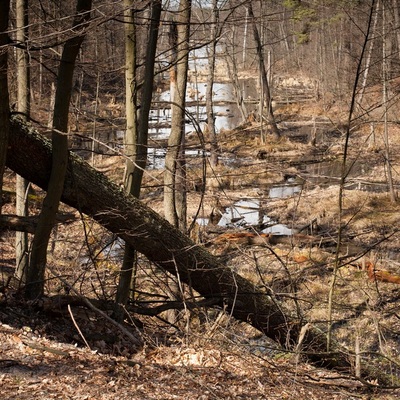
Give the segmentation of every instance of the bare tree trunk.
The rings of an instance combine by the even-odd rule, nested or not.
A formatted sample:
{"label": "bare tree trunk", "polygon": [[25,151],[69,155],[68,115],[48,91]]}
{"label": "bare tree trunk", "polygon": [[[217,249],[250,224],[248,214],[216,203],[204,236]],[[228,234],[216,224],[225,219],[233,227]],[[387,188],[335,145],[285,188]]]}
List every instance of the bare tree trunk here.
{"label": "bare tree trunk", "polygon": [[[170,75],[171,81],[171,129],[165,161],[164,184],[164,211],[166,220],[175,227],[179,227],[182,232],[186,232],[187,228],[186,201],[186,176],[185,153],[185,113],[189,47],[190,22],[191,12],[191,0],[180,0],[176,21],[172,21],[170,33],[170,45],[172,50]],[[171,300],[177,300],[180,296],[180,291],[178,285],[167,277],[166,283],[170,290],[170,296]],[[169,322],[175,323],[176,317],[174,310],[168,312],[167,318]]]}
{"label": "bare tree trunk", "polygon": [[92,0],[77,0],[77,14],[74,19],[73,28],[74,36],[67,40],[64,46],[58,73],[56,94],[54,110],[52,137],[53,159],[48,191],[43,203],[37,228],[33,239],[29,267],[27,275],[26,296],[30,299],[34,299],[43,294],[45,269],[47,258],[47,249],[51,231],[54,225],[60,199],[63,189],[63,184],[68,162],[68,141],[67,136],[69,107],[72,90],[75,62],[80,48],[85,36],[85,28],[90,15]]}
{"label": "bare tree trunk", "polygon": [[[191,9],[191,0],[180,0],[176,30],[176,37],[177,41],[176,48],[176,58],[177,62],[176,69],[176,87],[173,95],[171,108],[172,112],[171,131],[168,143],[168,147],[165,162],[164,187],[164,209],[166,219],[173,225],[186,229],[186,220],[182,220],[186,214],[182,208],[186,206],[179,202],[177,194],[177,182],[178,160],[182,155],[184,151],[185,107],[185,102],[187,79],[189,44],[190,23]],[[180,173],[184,173],[181,169]]]}
{"label": "bare tree trunk", "polygon": [[382,91],[384,114],[384,131],[385,153],[385,161],[388,185],[391,202],[395,203],[397,199],[393,181],[391,160],[390,159],[390,148],[388,126],[388,83],[388,74],[390,70],[390,65],[388,65],[388,52],[386,48],[387,35],[386,26],[387,21],[385,4],[383,1],[382,6],[382,76],[383,84]]}
{"label": "bare tree trunk", "polygon": [[[149,28],[149,37],[146,55],[144,80],[141,95],[141,104],[139,121],[137,121],[137,113],[136,100],[137,96],[136,57],[136,34],[133,13],[133,0],[125,0],[126,16],[126,105],[127,124],[126,141],[126,154],[129,158],[126,163],[125,188],[127,193],[139,198],[143,173],[147,160],[148,130],[148,125],[153,89],[155,62],[159,25],[161,14],[161,0],[154,0],[151,5],[151,20]],[[135,262],[135,249],[126,243],[116,298],[118,304],[126,305],[128,301]],[[116,316],[121,320],[124,311],[120,309]]]}
{"label": "bare tree trunk", "polygon": [[[256,43],[257,53],[262,84],[262,88],[263,102],[267,108],[267,119],[271,133],[274,138],[280,138],[280,132],[277,126],[274,116],[272,105],[272,99],[270,93],[270,89],[267,72],[265,66],[262,43],[260,37],[252,7],[252,3],[250,1],[247,6],[249,17],[251,21],[253,29],[253,33],[254,39]],[[262,118],[262,114],[260,117]]]}
{"label": "bare tree trunk", "polygon": [[[137,45],[136,30],[134,12],[134,0],[124,0],[125,48],[125,103],[126,117],[125,148],[126,161],[125,168],[124,185],[126,193],[132,193],[137,192],[137,198],[141,189],[133,186],[133,175],[135,168],[136,151],[138,135],[137,132],[138,125],[137,118],[137,82],[136,75],[137,53]],[[124,309],[120,305],[126,305],[129,299],[129,294],[131,286],[136,253],[134,248],[125,242],[124,254],[117,288],[116,298],[115,300],[117,305],[113,316],[120,321],[124,318]]]}
{"label": "bare tree trunk", "polygon": [[397,48],[398,49],[394,49],[395,54],[397,54],[397,57],[400,57],[400,28],[399,30],[400,24],[400,8],[399,1],[397,0],[393,0],[393,10],[394,20],[396,28]]}
{"label": "bare tree trunk", "polygon": [[374,45],[375,41],[375,37],[373,36],[376,32],[376,28],[378,19],[380,5],[380,1],[378,0],[376,4],[374,18],[371,31],[372,35],[366,59],[364,68],[363,77],[360,90],[357,96],[357,102],[359,106],[361,106],[364,93],[366,88],[368,77],[371,61]]}
{"label": "bare tree trunk", "polygon": [[[30,112],[30,85],[29,62],[29,57],[27,49],[16,48],[17,58],[17,64],[18,78],[17,82],[18,88],[17,111],[21,113],[23,118],[28,119]],[[27,232],[20,232],[16,231],[16,268],[15,275],[22,285],[26,283],[26,277],[29,259],[28,254],[28,236]],[[27,0],[17,0],[16,5],[16,34],[17,42],[22,45],[26,45],[28,36],[28,4]],[[17,174],[16,183],[16,214],[22,216],[28,216],[28,196],[29,182]]]}
{"label": "bare tree trunk", "polygon": [[133,194],[138,198],[140,190],[143,173],[147,162],[148,135],[149,123],[149,117],[154,86],[154,77],[156,54],[158,38],[159,27],[161,15],[162,4],[162,0],[153,0],[151,4],[151,13],[150,15],[151,21],[149,26],[148,39],[145,63],[145,70],[143,83],[141,91],[141,107],[139,115],[138,136],[136,155],[136,166],[133,177],[133,187],[135,191]]}
{"label": "bare tree trunk", "polygon": [[232,28],[231,43],[232,53],[228,49],[226,52],[226,61],[229,75],[231,78],[235,95],[236,103],[241,114],[242,119],[243,123],[247,117],[247,110],[246,105],[244,101],[243,95],[238,77],[238,71],[234,48],[235,48],[234,44],[236,33],[236,29],[234,25]]}
{"label": "bare tree trunk", "polygon": [[211,152],[210,163],[212,167],[218,166],[218,145],[215,124],[215,118],[213,108],[213,91],[216,56],[217,36],[219,17],[218,0],[213,0],[212,8],[211,29],[211,41],[208,47],[208,72],[206,94],[206,105],[207,121],[208,131],[210,135],[211,147]]}
{"label": "bare tree trunk", "polygon": [[344,142],[343,158],[341,165],[341,178],[339,187],[338,202],[339,226],[337,236],[337,247],[335,255],[335,260],[333,273],[328,294],[327,319],[327,331],[326,350],[331,351],[334,346],[332,336],[334,297],[339,268],[339,252],[342,241],[343,232],[344,190],[351,167],[348,166],[348,158],[350,135],[356,104],[356,95],[360,78],[361,78],[361,68],[366,51],[368,41],[370,36],[372,24],[373,13],[375,5],[375,0],[372,0],[370,6],[368,19],[364,41],[360,55],[359,55],[357,67],[354,80],[351,101],[346,124],[346,134]]}
{"label": "bare tree trunk", "polygon": [[0,214],[1,216],[2,202],[2,192],[4,171],[6,160],[7,146],[9,134],[9,117],[10,113],[8,85],[7,73],[8,69],[8,49],[7,45],[9,41],[8,31],[9,7],[9,1],[0,1],[0,94],[1,92],[0,99]]}

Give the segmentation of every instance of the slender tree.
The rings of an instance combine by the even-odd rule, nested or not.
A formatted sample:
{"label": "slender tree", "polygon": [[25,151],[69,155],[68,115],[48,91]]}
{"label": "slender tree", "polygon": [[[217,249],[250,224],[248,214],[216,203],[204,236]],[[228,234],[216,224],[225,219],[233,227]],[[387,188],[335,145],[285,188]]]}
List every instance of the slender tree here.
{"label": "slender tree", "polygon": [[[228,74],[230,77],[233,85],[233,89],[235,96],[236,103],[240,112],[242,119],[242,123],[247,119],[248,113],[241,88],[239,79],[238,74],[238,68],[235,51],[235,41],[237,34],[237,28],[233,25],[230,36],[231,38],[229,45],[226,44],[227,49],[226,52],[226,61],[228,70]],[[246,24],[247,27],[247,21]]]}
{"label": "slender tree", "polygon": [[10,111],[9,104],[8,81],[7,77],[8,65],[8,50],[7,45],[9,41],[8,31],[9,15],[9,1],[5,0],[0,2],[0,94],[1,92],[0,101],[0,213],[1,215],[2,203],[2,196],[3,178],[6,159],[7,147],[9,131],[9,117]]}
{"label": "slender tree", "polygon": [[331,351],[333,342],[332,335],[333,317],[334,297],[340,264],[339,256],[340,248],[342,242],[344,225],[343,220],[344,206],[343,208],[344,198],[344,190],[348,175],[351,169],[351,164],[349,165],[348,155],[350,148],[349,144],[350,140],[351,127],[354,115],[356,102],[356,95],[361,75],[361,68],[365,55],[368,41],[371,33],[373,16],[375,5],[375,0],[372,0],[370,6],[369,14],[367,22],[366,31],[363,44],[359,58],[353,86],[353,89],[346,127],[346,131],[343,155],[341,167],[341,178],[339,187],[338,202],[338,211],[339,219],[337,239],[337,247],[335,255],[335,261],[332,279],[331,280],[328,296],[327,319],[327,338],[326,343],[327,347],[327,351]]}
{"label": "slender tree", "polygon": [[378,0],[376,4],[375,11],[371,33],[371,37],[369,41],[370,42],[366,58],[362,79],[361,86],[360,90],[357,96],[357,101],[358,105],[361,105],[367,84],[368,77],[370,69],[371,61],[375,42],[375,38],[376,30],[378,19],[380,5],[380,1]]}
{"label": "slender tree", "polygon": [[[17,74],[18,78],[17,83],[18,87],[17,106],[17,111],[21,114],[21,118],[28,120],[30,112],[30,81],[29,56],[27,47],[28,27],[28,4],[27,0],[17,0],[16,5],[16,37],[17,41],[20,46],[16,49],[17,61]],[[28,236],[27,232],[22,232],[16,231],[16,270],[15,274],[21,283],[25,285],[28,266]],[[28,216],[28,196],[29,182],[17,174],[16,183],[16,214],[22,216]]]}
{"label": "slender tree", "polygon": [[211,41],[208,47],[208,69],[206,93],[206,102],[207,124],[211,142],[211,155],[210,160],[211,166],[215,167],[218,163],[218,147],[215,123],[215,117],[213,109],[213,93],[214,79],[216,56],[216,50],[218,37],[217,37],[219,17],[218,0],[212,0],[211,27]]}
{"label": "slender tree", "polygon": [[389,141],[388,120],[388,96],[389,84],[388,80],[389,74],[389,55],[386,47],[387,35],[387,31],[386,27],[387,21],[387,11],[385,6],[385,2],[383,2],[382,7],[382,80],[383,84],[382,89],[382,100],[384,111],[384,131],[385,153],[385,162],[388,186],[389,186],[389,192],[390,198],[393,203],[397,201],[396,193],[393,180],[392,171],[392,164],[390,158],[390,145]]}
{"label": "slender tree", "polygon": [[[184,156],[184,148],[185,102],[188,67],[189,43],[191,8],[191,0],[180,0],[176,23],[176,49],[172,49],[176,51],[176,87],[172,95],[172,111],[171,132],[168,141],[168,147],[165,162],[164,187],[164,209],[166,218],[173,226],[179,226],[184,232],[186,229],[185,194],[185,188],[181,186],[178,190],[178,174],[184,174],[183,165],[179,168],[179,158]],[[184,176],[179,182],[184,186]]]}
{"label": "slender tree", "polygon": [[[124,0],[124,16],[125,38],[125,102],[126,120],[125,143],[125,153],[126,157],[125,169],[124,186],[127,193],[132,193],[136,192],[138,197],[141,188],[133,186],[133,175],[135,168],[137,133],[137,82],[136,78],[137,48],[134,2],[133,0]],[[122,321],[124,314],[124,310],[122,306],[127,304],[129,296],[135,261],[135,249],[131,246],[125,243],[124,255],[119,278],[116,297],[117,306],[115,312],[115,318]]]}
{"label": "slender tree", "polygon": [[[252,2],[250,1],[247,6],[248,14],[251,21],[252,26],[253,30],[253,35],[256,46],[258,60],[262,86],[262,94],[263,102],[267,108],[267,120],[270,127],[271,133],[275,139],[280,137],[280,132],[277,126],[274,115],[272,105],[272,100],[270,92],[270,87],[268,79],[267,71],[265,65],[264,56],[264,52],[262,43],[257,25],[255,16],[253,11]],[[261,114],[261,118],[263,117]]]}
{"label": "slender tree", "polygon": [[[125,139],[126,153],[127,157],[125,175],[125,189],[127,193],[139,198],[143,173],[146,166],[147,158],[148,134],[148,124],[152,98],[158,33],[161,15],[161,0],[152,0],[148,37],[148,43],[145,58],[145,70],[140,92],[141,107],[139,111],[139,122],[137,118],[137,112],[138,87],[136,66],[137,62],[137,42],[134,17],[133,0],[125,0],[125,35],[126,57],[125,77],[126,93],[126,110],[127,126]],[[126,243],[116,298],[117,304],[126,305],[129,297],[135,261],[135,249],[130,245]],[[118,307],[116,318],[121,319],[123,315],[123,308]]]}
{"label": "slender tree", "polygon": [[60,62],[57,80],[57,85],[53,117],[52,141],[53,149],[52,168],[46,197],[45,197],[33,241],[26,284],[26,297],[33,300],[43,294],[44,287],[44,277],[47,258],[47,249],[50,236],[55,220],[63,188],[68,161],[68,125],[69,107],[73,83],[73,76],[76,59],[85,36],[86,26],[89,19],[92,4],[92,0],[78,0],[72,30],[73,36],[65,42]]}
{"label": "slender tree", "polygon": [[[177,16],[176,20],[172,21],[170,28],[171,64],[170,74],[171,86],[171,129],[165,161],[164,186],[164,208],[165,218],[174,226],[179,228],[182,232],[186,232],[187,227],[186,206],[186,182],[185,159],[185,104],[188,68],[191,4],[191,0],[180,0]],[[172,301],[180,297],[180,290],[175,281],[170,282],[167,276],[166,285],[170,291],[169,295]],[[171,323],[175,322],[176,316],[173,309],[168,313],[167,318]]]}

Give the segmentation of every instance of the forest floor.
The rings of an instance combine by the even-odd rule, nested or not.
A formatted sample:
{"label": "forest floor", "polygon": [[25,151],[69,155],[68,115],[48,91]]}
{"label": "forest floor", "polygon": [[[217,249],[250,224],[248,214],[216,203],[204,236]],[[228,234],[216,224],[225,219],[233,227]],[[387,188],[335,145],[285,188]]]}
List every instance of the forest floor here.
{"label": "forest floor", "polygon": [[[380,124],[360,124],[351,132],[348,154],[352,168],[342,194],[342,215],[339,219],[339,184],[345,133],[346,114],[334,106],[329,110],[308,104],[283,106],[276,112],[283,138],[262,144],[259,124],[253,123],[220,134],[221,159],[217,167],[203,169],[201,157],[188,159],[188,210],[189,224],[195,217],[208,218],[209,224],[194,224],[190,235],[241,274],[261,287],[271,289],[288,310],[301,310],[302,316],[312,323],[326,325],[328,296],[335,263],[339,260],[333,306],[334,338],[351,350],[359,346],[363,363],[371,363],[394,376],[393,388],[381,389],[376,380],[361,381],[348,375],[313,367],[297,354],[286,353],[246,324],[232,320],[220,310],[180,311],[173,325],[167,323],[164,314],[158,318],[138,316],[140,322],[127,321],[126,327],[136,332],[133,325],[137,324],[143,345],[132,344],[126,334],[83,305],[54,308],[54,296],[70,295],[70,285],[89,299],[113,299],[120,260],[119,245],[114,237],[92,222],[80,218],[66,225],[59,225],[52,238],[52,249],[49,255],[48,298],[28,304],[23,301],[11,276],[14,270],[14,236],[10,231],[0,238],[0,398],[19,399],[320,399],[395,399],[400,397],[400,389],[396,389],[400,374],[400,315],[397,310],[400,293],[400,265],[398,221],[400,203],[391,202],[387,191],[387,174],[384,129]],[[139,288],[141,298],[156,301],[149,294],[156,286],[162,299],[169,293],[162,283],[164,276],[143,260],[139,260],[138,279],[142,282]],[[162,214],[162,170],[151,170],[144,176],[143,201]],[[400,132],[396,124],[390,124],[390,160],[396,192],[400,186]],[[258,220],[251,225],[241,216],[231,223],[221,224],[221,214],[242,200],[257,201],[245,207],[258,214]],[[269,244],[255,239],[267,225],[265,216],[295,232]],[[97,167],[115,177],[121,173],[123,162],[114,157],[111,161],[105,158],[98,160]],[[291,195],[271,196],[271,187],[282,189],[297,187]],[[33,210],[39,206],[43,193],[36,189],[32,194]],[[338,225],[342,225],[342,246],[337,246]],[[4,208],[4,213],[13,213],[12,197]],[[12,188],[14,176],[9,171],[5,179]],[[204,170],[207,177],[205,193],[201,191]],[[195,148],[198,144],[194,137],[187,141]],[[315,143],[310,144],[311,131],[316,133]],[[373,264],[372,276],[367,263]],[[63,206],[63,212],[75,212]]]}

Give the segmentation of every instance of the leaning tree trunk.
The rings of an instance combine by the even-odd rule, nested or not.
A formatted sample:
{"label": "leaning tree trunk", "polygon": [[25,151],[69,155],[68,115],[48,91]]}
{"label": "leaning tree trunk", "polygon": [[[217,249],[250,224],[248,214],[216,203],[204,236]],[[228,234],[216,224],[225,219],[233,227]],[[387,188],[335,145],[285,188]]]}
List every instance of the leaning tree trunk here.
{"label": "leaning tree trunk", "polygon": [[[188,284],[206,298],[214,299],[237,319],[249,323],[286,348],[292,348],[299,341],[301,322],[287,314],[272,294],[261,291],[250,282],[222,263],[203,248],[192,241],[155,212],[143,204],[137,199],[122,192],[118,187],[76,155],[70,153],[62,198],[63,202],[91,216],[106,228],[118,235],[162,269],[179,276],[180,280]],[[6,165],[30,181],[47,190],[50,176],[52,153],[51,143],[20,120],[16,118],[11,120],[11,131]],[[309,326],[300,342],[309,359],[320,365],[334,367],[349,371],[355,358],[339,345],[331,346],[332,352],[326,353],[326,335],[316,327]],[[29,153],[24,150],[30,148]]]}
{"label": "leaning tree trunk", "polygon": [[8,82],[7,78],[8,64],[8,53],[7,44],[9,40],[8,31],[9,1],[1,1],[0,4],[0,94],[1,92],[0,99],[0,214],[1,216],[3,178],[9,131],[9,112],[10,114],[8,91]]}
{"label": "leaning tree trunk", "polygon": [[67,134],[69,107],[73,84],[73,73],[77,56],[85,35],[86,25],[90,15],[92,0],[77,0],[77,13],[73,23],[74,36],[66,41],[61,58],[57,80],[57,86],[53,118],[52,140],[53,146],[53,161],[50,169],[51,173],[48,191],[43,203],[39,221],[32,243],[32,249],[26,279],[26,298],[35,299],[43,293],[45,268],[47,259],[47,248],[51,232],[54,225],[59,203],[63,188],[63,182],[66,171],[68,158],[68,139]]}

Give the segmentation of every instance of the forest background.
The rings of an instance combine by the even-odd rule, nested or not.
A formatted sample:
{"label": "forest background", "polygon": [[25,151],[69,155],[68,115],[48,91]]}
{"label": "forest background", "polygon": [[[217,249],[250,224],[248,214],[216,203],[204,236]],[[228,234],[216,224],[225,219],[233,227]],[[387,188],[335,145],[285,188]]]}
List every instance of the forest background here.
{"label": "forest background", "polygon": [[[2,1],[0,13],[0,156],[2,196],[1,211],[1,332],[4,342],[0,369],[4,392],[22,398],[34,389],[39,399],[52,394],[73,396],[71,389],[85,374],[90,377],[80,386],[79,395],[100,398],[132,398],[133,392],[140,398],[254,398],[315,396],[395,398],[398,385],[398,314],[396,310],[400,279],[398,256],[398,110],[400,23],[398,0],[344,1],[136,1],[130,0],[110,2],[79,0],[71,3],[52,1]],[[108,384],[104,394],[100,383],[106,375]],[[164,369],[152,380],[155,366]],[[81,372],[70,373],[78,365],[84,365]],[[96,373],[85,362],[99,365]],[[113,378],[106,374],[112,363]]]}

